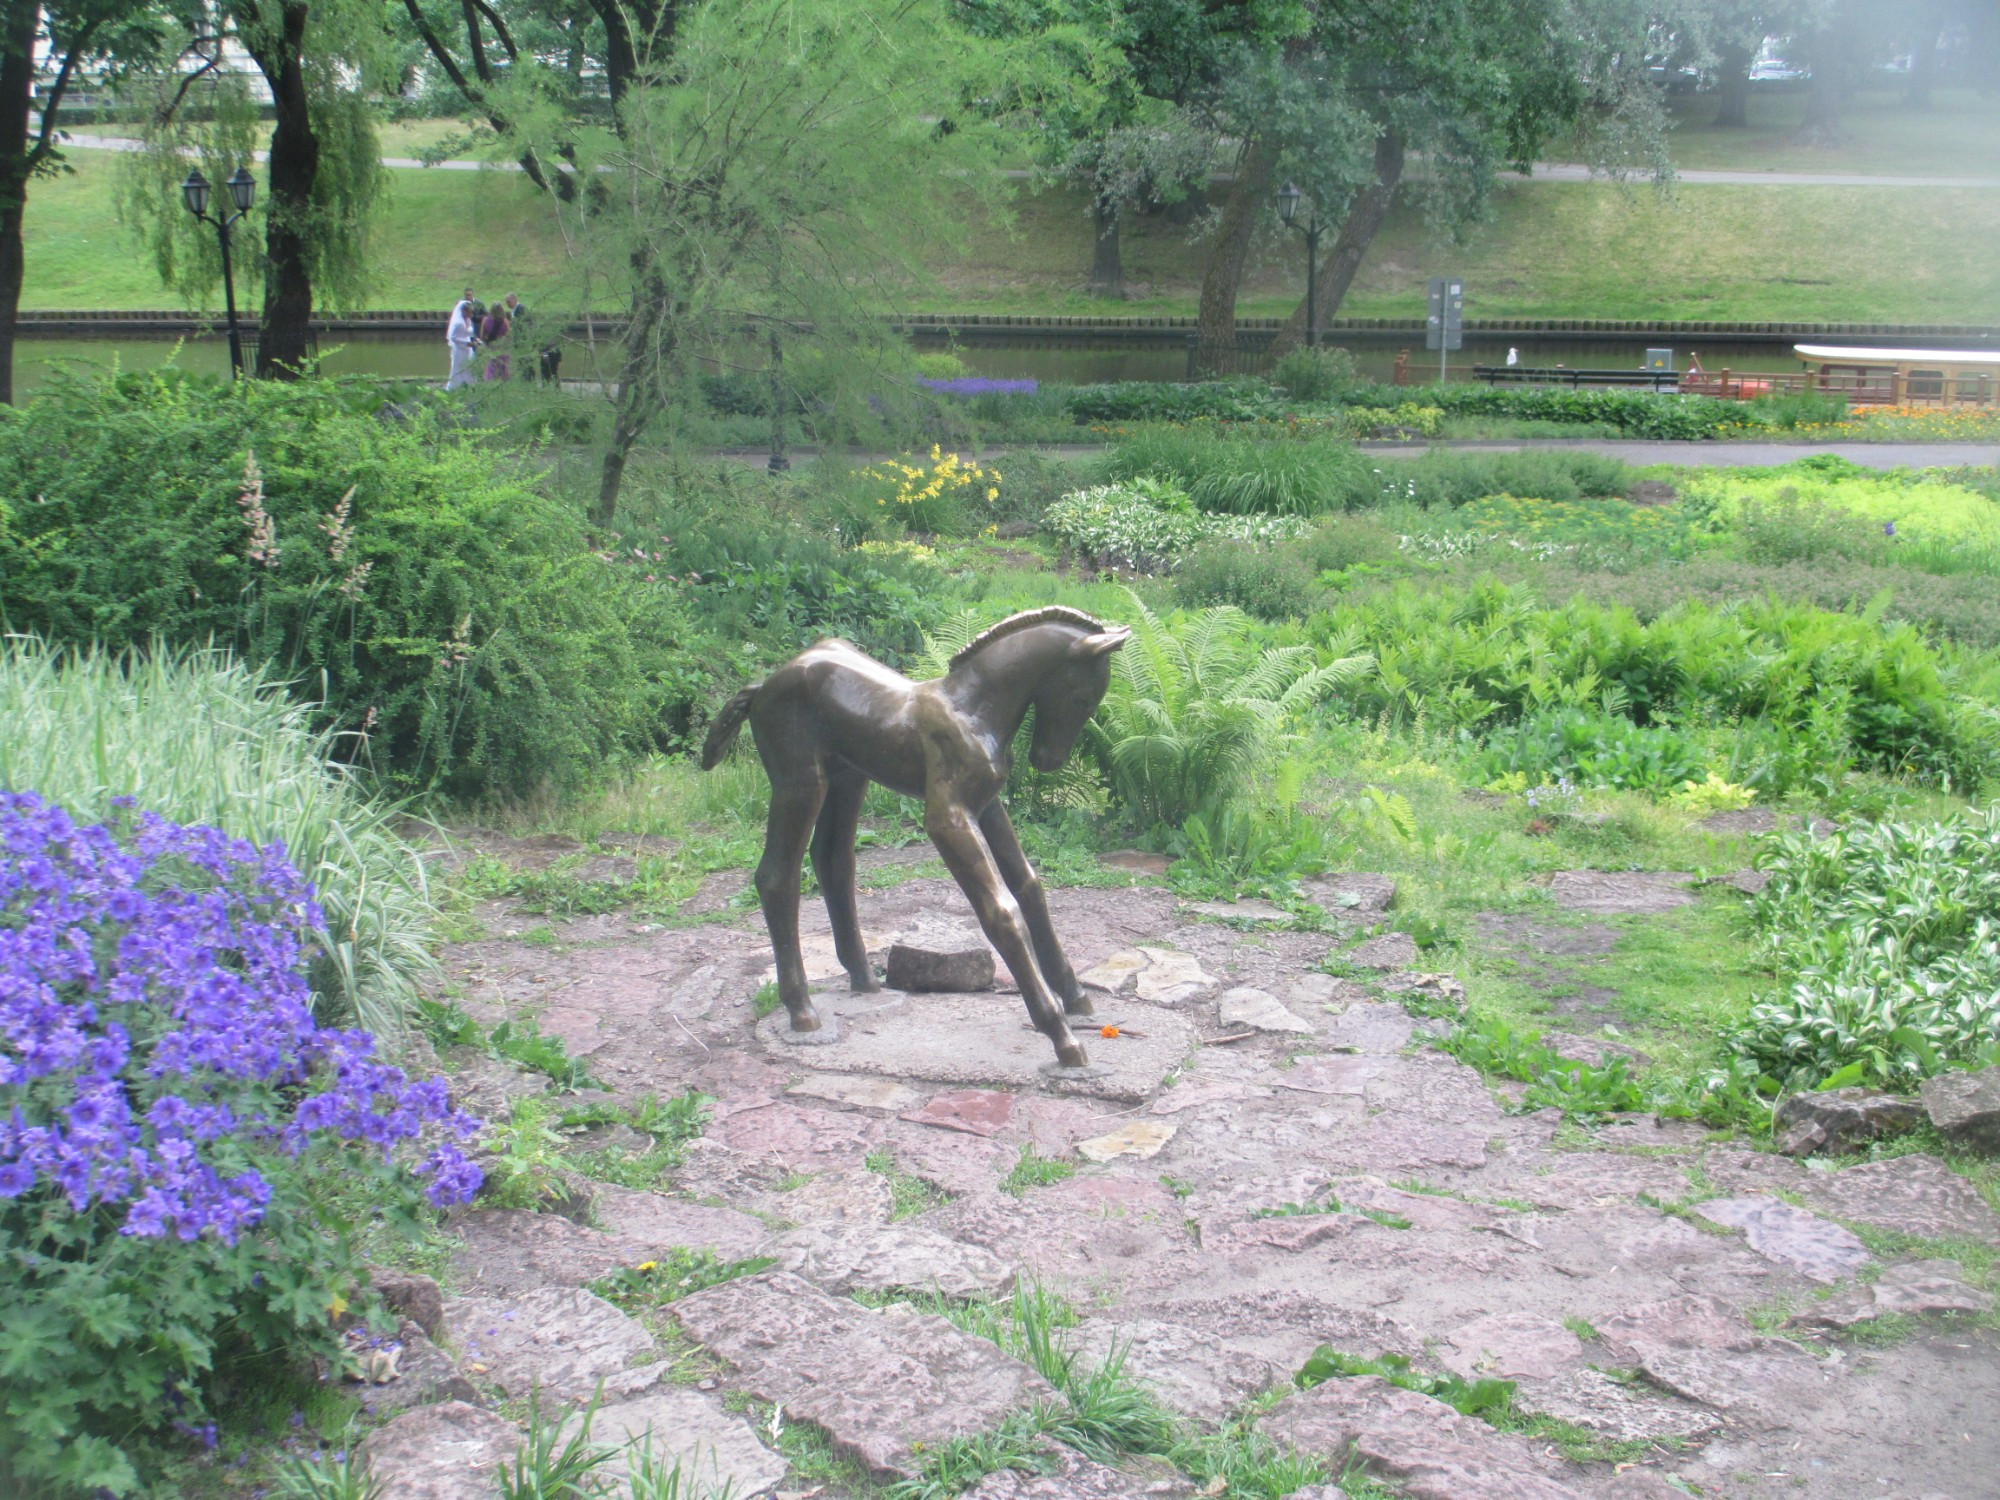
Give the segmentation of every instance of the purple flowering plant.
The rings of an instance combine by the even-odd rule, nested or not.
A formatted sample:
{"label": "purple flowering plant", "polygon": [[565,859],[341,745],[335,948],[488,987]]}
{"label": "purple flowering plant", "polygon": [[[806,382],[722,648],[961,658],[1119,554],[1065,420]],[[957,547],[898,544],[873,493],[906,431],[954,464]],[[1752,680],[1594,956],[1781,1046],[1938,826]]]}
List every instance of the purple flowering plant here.
{"label": "purple flowering plant", "polygon": [[1034,395],[1039,389],[1038,380],[1031,378],[956,377],[952,378],[919,378],[918,384],[937,394],[962,396],[1003,395]]}
{"label": "purple flowering plant", "polygon": [[0,1477],[127,1493],[138,1484],[139,1434],[206,1426],[207,1385],[221,1361],[283,1353],[339,1358],[338,1318],[362,1285],[357,1235],[377,1215],[400,1219],[472,1196],[481,1179],[458,1145],[479,1123],[451,1108],[442,1078],[414,1081],[376,1055],[370,1034],[317,1025],[304,970],[321,917],[310,888],[276,845],[262,849],[207,826],[183,827],[123,804],[106,824],[85,825],[29,792],[0,792],[0,1307]]}

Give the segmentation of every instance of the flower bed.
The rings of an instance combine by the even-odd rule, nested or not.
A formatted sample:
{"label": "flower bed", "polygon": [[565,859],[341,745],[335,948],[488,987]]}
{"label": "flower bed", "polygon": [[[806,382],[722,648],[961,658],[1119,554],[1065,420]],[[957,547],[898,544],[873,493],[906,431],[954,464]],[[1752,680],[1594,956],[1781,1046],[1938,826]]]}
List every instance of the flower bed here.
{"label": "flower bed", "polygon": [[375,1056],[370,1034],[318,1027],[303,972],[308,937],[323,921],[310,889],[276,844],[265,850],[206,826],[183,827],[126,806],[106,825],[80,825],[30,792],[0,792],[0,1306],[0,1370],[12,1378],[0,1404],[0,1478],[127,1493],[136,1488],[149,1441],[174,1427],[199,1434],[206,1426],[207,1385],[223,1356],[313,1355],[339,1361],[338,1318],[363,1285],[355,1236],[373,1216],[469,1199],[481,1177],[457,1145],[478,1123],[451,1110],[442,1078],[417,1083]]}

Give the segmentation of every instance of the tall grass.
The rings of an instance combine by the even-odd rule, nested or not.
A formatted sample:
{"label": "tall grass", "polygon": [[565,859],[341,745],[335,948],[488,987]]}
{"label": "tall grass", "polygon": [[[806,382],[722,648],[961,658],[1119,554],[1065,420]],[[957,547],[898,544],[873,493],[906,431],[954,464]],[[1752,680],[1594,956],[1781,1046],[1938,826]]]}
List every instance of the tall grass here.
{"label": "tall grass", "polygon": [[1348,441],[1320,435],[1252,437],[1231,435],[1203,426],[1142,428],[1111,451],[1106,460],[1107,478],[1121,480],[1150,476],[1177,481],[1201,509],[1214,512],[1305,516],[1372,503],[1376,486],[1368,465]]}
{"label": "tall grass", "polygon": [[219,652],[58,652],[33,639],[12,637],[0,645],[0,786],[36,792],[83,818],[100,819],[121,795],[176,822],[210,824],[263,846],[282,842],[289,859],[314,882],[327,921],[309,970],[318,1006],[330,1016],[352,1016],[379,1035],[398,1036],[413,1008],[418,981],[436,968],[427,944],[433,909],[421,860],[395,830],[396,808],[366,796],[345,768],[332,760],[333,735],[310,728],[308,713],[265,675]]}

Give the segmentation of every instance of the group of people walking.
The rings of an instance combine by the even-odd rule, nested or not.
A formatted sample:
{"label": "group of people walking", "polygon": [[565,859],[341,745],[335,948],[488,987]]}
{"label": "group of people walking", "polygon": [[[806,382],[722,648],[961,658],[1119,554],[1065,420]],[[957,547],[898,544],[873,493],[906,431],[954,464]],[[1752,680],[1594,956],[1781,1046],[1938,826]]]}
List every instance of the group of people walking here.
{"label": "group of people walking", "polygon": [[[523,354],[521,374],[554,384],[559,378],[561,347],[552,340],[537,345],[531,334],[531,318],[517,294],[511,293],[490,307],[478,301],[469,286],[451,313],[446,334],[451,363],[445,389],[449,391],[473,384],[474,351],[483,345],[490,353],[483,370],[484,381],[506,380],[513,372],[513,355],[517,350]],[[535,363],[529,368],[530,355]]]}

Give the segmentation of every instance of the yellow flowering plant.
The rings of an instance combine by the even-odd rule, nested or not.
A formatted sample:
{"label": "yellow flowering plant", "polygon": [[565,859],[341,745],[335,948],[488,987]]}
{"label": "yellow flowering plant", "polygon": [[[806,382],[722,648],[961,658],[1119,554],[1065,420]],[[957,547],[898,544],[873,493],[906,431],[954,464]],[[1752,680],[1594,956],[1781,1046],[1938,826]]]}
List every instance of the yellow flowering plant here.
{"label": "yellow flowering plant", "polygon": [[877,506],[896,513],[909,530],[934,534],[953,530],[961,517],[961,503],[981,495],[988,506],[998,500],[1002,474],[933,444],[928,459],[911,457],[890,460],[863,471],[887,493],[878,493]]}

